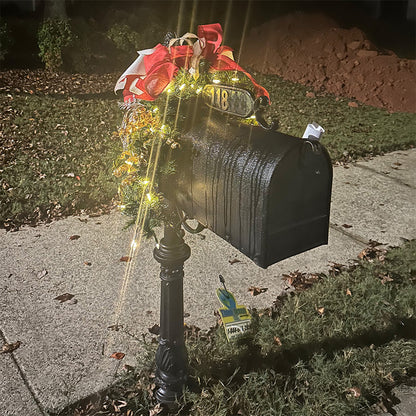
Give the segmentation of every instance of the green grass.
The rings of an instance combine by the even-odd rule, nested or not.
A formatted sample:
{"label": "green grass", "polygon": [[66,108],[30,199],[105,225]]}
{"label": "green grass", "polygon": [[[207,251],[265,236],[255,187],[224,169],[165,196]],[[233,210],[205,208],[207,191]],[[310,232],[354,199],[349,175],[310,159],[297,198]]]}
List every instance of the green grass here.
{"label": "green grass", "polygon": [[283,80],[276,76],[268,76],[260,75],[255,78],[269,91],[272,102],[271,115],[280,122],[279,130],[285,133],[301,137],[308,123],[315,121],[324,127],[326,132],[322,137],[322,142],[328,150],[333,161],[350,161],[361,157],[378,155],[395,150],[405,149],[416,145],[416,114],[406,113],[390,113],[384,110],[357,103],[359,107],[351,107],[347,104],[353,100],[346,98],[336,98],[332,95],[316,94],[316,98],[307,98],[306,93],[312,91],[306,87]]}
{"label": "green grass", "polygon": [[[390,389],[416,375],[416,241],[409,241],[399,248],[391,249],[382,260],[362,261],[355,267],[337,274],[323,275],[320,281],[307,290],[293,293],[281,298],[272,308],[264,311],[252,311],[254,318],[250,332],[233,344],[229,344],[221,327],[207,333],[195,331],[186,339],[190,362],[190,381],[179,410],[170,414],[201,416],[349,416],[370,414],[377,404],[384,403],[388,408]],[[114,410],[112,403],[126,401],[125,413],[130,409],[134,415],[148,415],[155,405],[152,373],[155,344],[148,342],[145,346],[147,353],[136,369],[129,371],[115,388],[109,391],[104,401],[108,410]]]}
{"label": "green grass", "polygon": [[[0,227],[15,228],[24,223],[36,224],[43,221],[88,210],[96,210],[108,206],[117,193],[117,181],[112,175],[113,162],[120,153],[121,147],[119,140],[111,138],[121,121],[122,113],[118,108],[116,100],[86,99],[16,94],[12,97],[3,93],[0,97],[2,112],[0,143],[2,150],[0,157]],[[258,81],[268,89],[272,98],[270,113],[280,121],[280,131],[296,136],[301,136],[307,124],[313,121],[320,123],[326,130],[322,140],[329,152],[333,161],[350,161],[361,157],[381,154],[390,151],[409,148],[415,146],[416,114],[397,113],[391,114],[386,111],[362,105],[357,108],[348,107],[349,100],[342,98],[337,100],[332,96],[324,95],[313,98],[306,97],[307,88],[281,79],[276,76],[258,76]]]}
{"label": "green grass", "polygon": [[[256,314],[251,333],[234,346],[227,344],[221,327],[211,342],[200,341],[189,344],[191,361],[199,392],[187,392],[186,399],[193,403],[191,415],[233,415],[240,411],[244,415],[257,416],[272,415],[327,416],[359,415],[383,397],[383,391],[416,371],[416,240],[388,253],[384,262],[376,261],[372,263],[364,261],[354,270],[334,276],[326,276],[309,290],[287,296],[273,313]],[[360,397],[351,397],[351,389],[359,389]],[[383,282],[382,276],[388,276],[392,281]]]}
{"label": "green grass", "polygon": [[1,202],[0,215],[0,223],[9,228],[25,222],[34,223],[83,210],[96,209],[110,203],[117,191],[117,183],[112,174],[112,164],[121,150],[121,143],[111,135],[121,120],[122,114],[115,101],[95,100],[83,100],[72,98],[54,98],[46,96],[15,95],[11,98],[5,95],[0,95],[0,100],[3,112],[9,115],[2,127],[3,134],[2,139],[3,151],[1,156],[2,166],[0,170],[0,198]]}

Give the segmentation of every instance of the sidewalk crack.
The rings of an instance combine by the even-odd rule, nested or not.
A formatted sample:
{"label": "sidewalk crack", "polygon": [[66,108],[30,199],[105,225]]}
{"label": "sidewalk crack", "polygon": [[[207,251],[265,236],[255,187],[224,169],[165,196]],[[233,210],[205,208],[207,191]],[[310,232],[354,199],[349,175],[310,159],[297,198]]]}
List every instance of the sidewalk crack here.
{"label": "sidewalk crack", "polygon": [[366,246],[369,244],[369,240],[361,237],[360,236],[347,231],[340,226],[335,224],[335,223],[330,222],[330,228],[341,233],[342,234],[363,245]]}
{"label": "sidewalk crack", "polygon": [[[15,356],[15,352],[10,352],[12,353],[8,353],[17,369],[22,380],[25,386],[28,390],[35,403],[39,410],[44,416],[48,416],[48,414],[43,407],[40,401],[36,395],[29,382],[23,370],[20,366]],[[0,338],[3,343],[7,343],[7,340],[5,335],[2,329],[0,327]]]}
{"label": "sidewalk crack", "polygon": [[408,188],[415,189],[415,187],[409,184],[398,178],[390,176],[389,174],[383,172],[377,171],[377,170],[373,168],[359,163],[355,163],[354,166],[380,175]]}

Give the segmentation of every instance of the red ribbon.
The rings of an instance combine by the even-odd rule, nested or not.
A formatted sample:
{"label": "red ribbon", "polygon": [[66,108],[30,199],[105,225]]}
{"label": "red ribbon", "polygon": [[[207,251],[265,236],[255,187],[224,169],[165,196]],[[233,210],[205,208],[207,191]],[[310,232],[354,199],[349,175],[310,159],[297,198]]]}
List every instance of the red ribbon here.
{"label": "red ribbon", "polygon": [[[137,99],[151,101],[155,100],[164,90],[176,75],[180,67],[181,68],[189,69],[190,60],[194,53],[194,48],[189,45],[172,46],[168,48],[160,44],[157,44],[152,54],[144,56],[143,61],[144,62],[146,75],[141,77],[133,75],[127,75],[125,87],[123,93],[125,102],[129,102],[133,99]],[[221,46],[222,38],[222,29],[220,24],[216,23],[215,24],[203,25],[198,26],[198,37],[202,51],[201,56],[211,63],[210,72],[231,70],[242,72],[250,79],[254,86],[256,96],[266,96],[270,100],[267,90],[258,84],[251,75],[240,66],[229,56],[233,49],[226,46]]]}

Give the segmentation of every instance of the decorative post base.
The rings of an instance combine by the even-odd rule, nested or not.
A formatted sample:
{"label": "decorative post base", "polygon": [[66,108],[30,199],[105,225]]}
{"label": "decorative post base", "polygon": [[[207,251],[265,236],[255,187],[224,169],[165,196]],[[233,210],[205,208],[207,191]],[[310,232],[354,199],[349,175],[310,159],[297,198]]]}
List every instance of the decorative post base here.
{"label": "decorative post base", "polygon": [[183,267],[185,262],[190,256],[190,247],[183,241],[184,232],[180,227],[176,228],[165,224],[164,236],[160,242],[159,246],[154,249],[154,258],[162,265],[160,274],[161,282],[160,332],[159,345],[156,354],[156,383],[159,388],[156,393],[157,402],[167,404],[173,404],[181,395],[187,379],[188,358],[184,340],[183,278],[184,274]]}

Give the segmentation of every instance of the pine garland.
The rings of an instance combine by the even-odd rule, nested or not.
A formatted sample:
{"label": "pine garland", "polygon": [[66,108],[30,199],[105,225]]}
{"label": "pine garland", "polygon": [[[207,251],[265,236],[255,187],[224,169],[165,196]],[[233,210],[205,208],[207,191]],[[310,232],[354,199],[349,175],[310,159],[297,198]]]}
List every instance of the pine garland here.
{"label": "pine garland", "polygon": [[186,69],[180,69],[174,79],[160,96],[153,102],[139,101],[120,106],[126,110],[122,124],[116,134],[121,140],[123,144],[123,151],[114,163],[113,174],[120,179],[118,191],[120,201],[119,208],[125,214],[131,217],[131,221],[126,225],[131,225],[135,223],[139,210],[145,214],[143,232],[147,237],[154,236],[154,227],[158,226],[165,222],[172,222],[173,218],[167,218],[168,212],[166,208],[167,202],[159,191],[159,182],[161,175],[173,174],[176,170],[175,159],[175,152],[180,151],[180,121],[177,114],[178,100],[187,101],[199,95],[206,84],[219,83],[252,90],[253,86],[248,77],[242,73],[234,71],[218,71],[210,74],[207,70],[207,63],[202,60],[199,67],[199,75],[196,80]]}

